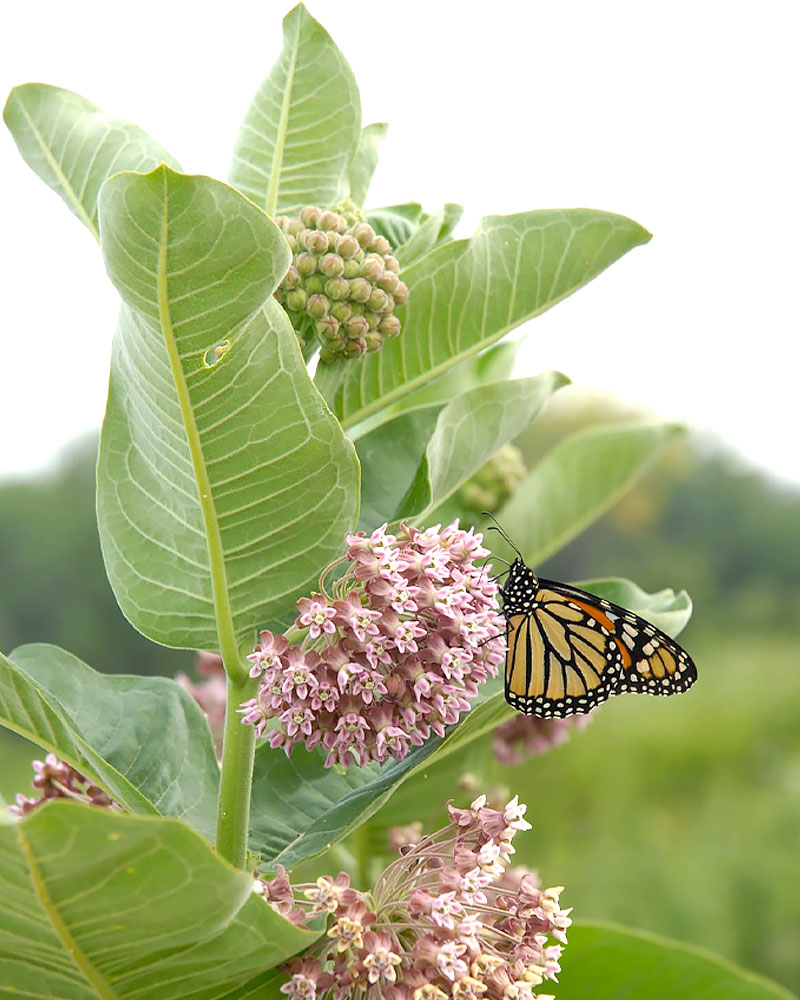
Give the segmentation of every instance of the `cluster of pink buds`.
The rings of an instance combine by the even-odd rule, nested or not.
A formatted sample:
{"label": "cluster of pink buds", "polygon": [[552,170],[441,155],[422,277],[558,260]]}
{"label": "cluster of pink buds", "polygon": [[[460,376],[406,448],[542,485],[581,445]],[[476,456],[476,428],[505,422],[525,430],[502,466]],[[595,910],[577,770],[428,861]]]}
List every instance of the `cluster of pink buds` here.
{"label": "cluster of pink buds", "polygon": [[528,759],[542,754],[569,741],[571,732],[583,729],[589,722],[593,713],[561,719],[541,719],[517,714],[494,731],[492,746],[496,759],[503,764],[517,765]]}
{"label": "cluster of pink buds", "polygon": [[496,584],[490,580],[489,566],[475,564],[490,553],[481,545],[482,535],[460,529],[457,521],[441,530],[439,525],[423,531],[404,523],[397,536],[387,533],[385,524],[367,537],[364,532],[346,535],[347,555],[332,565],[348,564],[327,594],[322,579],[319,592],[298,601],[297,629],[306,631],[302,645],[290,645],[286,636],[265,631],[250,657],[251,676],[261,678],[257,696],[241,706],[244,724],[249,724],[274,747],[283,747],[287,754],[300,741],[309,749],[319,745],[327,751],[326,766],[403,758],[412,746],[419,746],[433,733],[440,736],[468,710],[481,685],[496,674],[505,652],[505,625],[499,611]]}
{"label": "cluster of pink buds", "polygon": [[186,674],[180,671],[175,677],[175,681],[189,693],[206,715],[218,756],[221,752],[226,708],[226,675],[221,655],[199,650],[195,663],[195,670],[203,679],[195,682]]}
{"label": "cluster of pink buds", "polygon": [[326,918],[326,936],[287,966],[287,981],[280,989],[291,1000],[512,1000],[550,1000],[535,989],[546,980],[556,980],[571,912],[560,907],[561,887],[541,889],[533,873],[508,867],[516,833],[531,827],[524,819],[525,807],[514,798],[500,811],[488,807],[482,795],[466,810],[449,806],[450,825],[401,848],[399,857],[385,869],[370,892],[356,891],[343,872],[335,879],[324,876],[312,883],[292,886],[284,870],[271,882],[256,882],[256,889],[276,910],[299,924],[322,915]]}
{"label": "cluster of pink buds", "polygon": [[16,797],[16,804],[9,806],[9,811],[18,816],[24,816],[45,802],[55,798],[68,798],[101,807],[109,807],[117,805],[105,792],[66,763],[61,761],[52,754],[48,754],[44,761],[34,760],[32,764],[35,775],[32,784],[42,794],[37,798],[30,798],[18,793]]}

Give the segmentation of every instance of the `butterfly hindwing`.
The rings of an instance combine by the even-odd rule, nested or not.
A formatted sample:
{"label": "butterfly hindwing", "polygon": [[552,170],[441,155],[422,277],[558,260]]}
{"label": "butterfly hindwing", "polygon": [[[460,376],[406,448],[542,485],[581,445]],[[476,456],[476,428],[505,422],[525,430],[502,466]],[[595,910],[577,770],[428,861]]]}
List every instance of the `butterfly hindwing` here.
{"label": "butterfly hindwing", "polygon": [[696,681],[696,668],[687,653],[663,632],[630,611],[580,589],[553,581],[538,579],[519,559],[513,566],[503,592],[507,624],[506,699],[521,713],[544,718],[557,718],[586,713],[612,695],[627,692],[668,695],[684,691]]}

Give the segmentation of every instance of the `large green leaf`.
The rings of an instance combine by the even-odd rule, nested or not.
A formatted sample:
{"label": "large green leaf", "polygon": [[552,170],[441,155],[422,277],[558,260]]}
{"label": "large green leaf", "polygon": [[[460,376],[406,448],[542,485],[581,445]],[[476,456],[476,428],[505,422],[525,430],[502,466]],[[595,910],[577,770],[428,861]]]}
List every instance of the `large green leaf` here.
{"label": "large green leaf", "polygon": [[403,245],[396,249],[395,254],[402,268],[406,268],[412,263],[449,239],[463,212],[463,207],[453,203],[447,203],[442,209],[427,218]]}
{"label": "large green leaf", "polygon": [[456,396],[448,403],[409,410],[358,439],[357,449],[362,466],[361,528],[370,529],[385,521],[414,516],[422,521],[507,442],[516,436],[535,418],[552,394],[568,380],[562,374],[550,372],[532,378],[479,385]]}
{"label": "large green leaf", "polygon": [[324,28],[313,19],[301,2],[283,19],[284,41],[281,55],[255,96],[245,116],[235,147],[230,176],[231,183],[271,215],[313,203],[327,208],[349,194],[349,170],[361,136],[361,112],[359,92],[350,67]]}
{"label": "large green leaf", "polygon": [[372,177],[377,166],[381,147],[385,139],[389,126],[385,123],[374,123],[366,126],[362,129],[350,169],[350,198],[357,206],[363,206],[365,201]]}
{"label": "large green leaf", "polygon": [[101,185],[111,175],[124,170],[147,171],[164,162],[179,170],[179,165],[169,153],[138,126],[124,120],[108,116],[92,103],[74,92],[44,84],[30,83],[12,89],[4,110],[4,119],[25,161],[62,199],[70,209],[98,239],[97,202]]}
{"label": "large green leaf", "polygon": [[98,518],[107,571],[124,614],[148,637],[168,645],[218,650],[230,643],[251,641],[253,630],[279,618],[341,547],[344,532],[356,522],[358,475],[355,452],[309,380],[290,322],[270,294],[288,265],[289,249],[278,229],[263,213],[234,190],[208,178],[179,175],[164,167],[147,175],[119,174],[106,183],[100,198],[101,241],[108,271],[125,301],[114,345],[108,407],[102,433],[98,470]]}
{"label": "large green leaf", "polygon": [[370,210],[367,214],[368,221],[379,235],[385,236],[393,248],[398,248],[410,239],[423,215],[422,205],[415,202],[380,208]]}
{"label": "large green leaf", "polygon": [[[391,761],[382,766],[372,763],[363,768],[323,768],[324,757],[295,748],[288,759],[283,751],[263,747],[256,752],[251,819],[251,851],[261,854],[263,869],[273,869],[278,862],[290,868],[329,848],[376,813],[409,778],[418,776],[447,759],[461,761],[468,746],[515,714],[503,697],[503,679],[500,675],[483,686],[471,711],[441,739],[433,736],[422,746],[411,751],[402,761]],[[631,599],[630,610],[648,616],[650,607],[657,605],[662,618],[657,619],[669,634],[676,635],[688,619],[691,608],[683,591],[670,602],[665,591],[650,596],[628,581],[610,580],[581,584],[598,595],[613,600],[622,593]]]}
{"label": "large green leaf", "polygon": [[501,339],[511,329],[541,313],[582,286],[629,250],[651,238],[643,228],[626,217],[585,209],[540,211],[484,218],[472,239],[447,242],[402,271],[402,276],[409,288],[408,304],[396,310],[403,326],[400,336],[384,344],[382,350],[346,364],[320,364],[315,378],[346,427],[353,425]]}
{"label": "large green leaf", "polygon": [[776,984],[692,946],[610,924],[580,922],[570,928],[569,941],[562,958],[563,971],[559,978],[559,995],[575,1000],[628,1000],[635,997],[650,1000],[781,1000],[794,1000],[793,994]]}
{"label": "large green leaf", "polygon": [[0,654],[0,723],[61,758],[106,789],[116,801],[132,812],[173,816],[184,820],[211,840],[214,834],[219,778],[219,770],[205,716],[187,692],[168,678],[100,674],[72,655],[52,645],[35,644],[18,647],[8,660]]}
{"label": "large green leaf", "polygon": [[275,965],[310,944],[316,934],[296,928],[252,892],[253,878],[223,862],[198,835],[175,820],[130,817],[69,802],[53,802],[38,809],[19,824],[0,828],[0,884],[4,904],[0,910],[0,989],[3,996],[54,998],[72,1000],[231,1000],[235,997],[264,997]]}
{"label": "large green leaf", "polygon": [[[665,446],[683,433],[681,426],[671,424],[615,422],[599,425],[570,434],[551,450],[530,473],[496,516],[521,551],[529,565],[535,566],[561,548],[609,508],[655,460]],[[500,541],[497,546],[505,556],[511,551]]]}

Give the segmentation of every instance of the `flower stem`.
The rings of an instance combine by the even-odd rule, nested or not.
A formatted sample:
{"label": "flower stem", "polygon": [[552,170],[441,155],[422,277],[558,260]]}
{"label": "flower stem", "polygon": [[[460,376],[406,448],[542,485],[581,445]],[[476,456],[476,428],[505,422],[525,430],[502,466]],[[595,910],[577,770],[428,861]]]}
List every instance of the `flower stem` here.
{"label": "flower stem", "polygon": [[247,677],[240,683],[229,676],[227,683],[227,699],[217,823],[217,852],[237,868],[244,868],[246,859],[255,743],[255,727],[243,725],[237,710],[242,702],[254,696],[259,681]]}

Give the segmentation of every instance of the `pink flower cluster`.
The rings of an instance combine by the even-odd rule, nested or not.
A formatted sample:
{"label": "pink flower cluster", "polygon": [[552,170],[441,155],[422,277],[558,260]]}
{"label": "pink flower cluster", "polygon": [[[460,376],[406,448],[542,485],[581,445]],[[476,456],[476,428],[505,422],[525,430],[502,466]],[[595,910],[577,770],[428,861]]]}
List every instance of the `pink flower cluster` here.
{"label": "pink flower cluster", "polygon": [[549,996],[534,991],[545,979],[556,980],[570,916],[558,903],[562,887],[540,889],[533,873],[508,867],[516,832],[531,828],[524,819],[525,807],[514,798],[501,810],[490,809],[481,795],[467,810],[449,807],[450,825],[401,849],[400,856],[385,869],[370,893],[354,890],[343,872],[335,879],[324,876],[309,884],[291,886],[284,870],[271,882],[256,882],[256,889],[274,908],[297,923],[323,914],[327,921],[327,936],[287,966],[288,982],[280,988],[289,1000],[522,1000],[548,1000]]}
{"label": "pink flower cluster", "polygon": [[[496,584],[490,580],[488,568],[474,562],[490,553],[481,545],[482,535],[459,529],[457,521],[441,530],[439,525],[423,531],[404,523],[397,536],[387,533],[385,524],[368,537],[362,532],[346,535],[347,553],[347,569],[326,594],[322,580],[319,592],[298,601],[297,630],[308,630],[302,645],[290,645],[286,636],[264,631],[250,659],[252,676],[261,678],[258,695],[241,706],[244,724],[250,724],[275,747],[283,747],[287,754],[300,741],[309,749],[320,745],[327,751],[326,766],[403,758],[412,746],[419,746],[433,733],[440,736],[468,710],[481,685],[497,672],[505,651],[505,625],[498,608]],[[279,722],[277,728],[267,728],[271,720]]]}
{"label": "pink flower cluster", "polygon": [[496,758],[500,763],[515,765],[546,752],[569,741],[571,732],[582,730],[589,722],[594,712],[589,714],[559,719],[542,719],[518,714],[498,727],[494,733],[492,747]]}
{"label": "pink flower cluster", "polygon": [[221,754],[226,706],[226,675],[221,655],[209,652],[198,651],[194,669],[205,679],[195,682],[184,672],[179,672],[175,677],[175,681],[189,693],[206,715],[218,757]]}
{"label": "pink flower cluster", "polygon": [[35,774],[32,784],[41,793],[39,798],[30,798],[18,793],[16,797],[16,804],[9,806],[9,811],[18,816],[24,816],[45,802],[55,798],[68,798],[101,807],[117,807],[115,802],[100,788],[69,765],[52,754],[47,754],[45,761],[35,760],[31,763]]}

